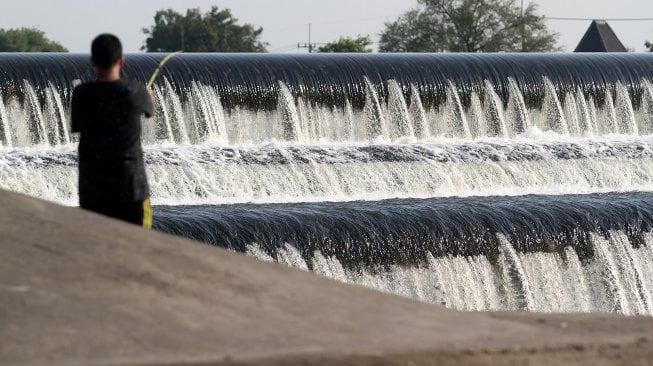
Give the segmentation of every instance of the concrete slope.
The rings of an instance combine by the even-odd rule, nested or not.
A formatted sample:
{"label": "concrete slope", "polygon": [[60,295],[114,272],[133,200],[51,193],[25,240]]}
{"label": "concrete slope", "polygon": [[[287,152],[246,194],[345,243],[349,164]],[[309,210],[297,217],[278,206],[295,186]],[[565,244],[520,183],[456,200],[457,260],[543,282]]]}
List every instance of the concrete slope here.
{"label": "concrete slope", "polygon": [[315,275],[256,260],[243,255],[128,225],[74,208],[68,208],[0,190],[0,364],[135,365],[198,365],[229,364],[300,365],[337,364],[341,365],[498,364],[646,364],[653,359],[653,320],[649,318],[628,318],[606,315],[545,315],[521,313],[463,313],[324,279]]}

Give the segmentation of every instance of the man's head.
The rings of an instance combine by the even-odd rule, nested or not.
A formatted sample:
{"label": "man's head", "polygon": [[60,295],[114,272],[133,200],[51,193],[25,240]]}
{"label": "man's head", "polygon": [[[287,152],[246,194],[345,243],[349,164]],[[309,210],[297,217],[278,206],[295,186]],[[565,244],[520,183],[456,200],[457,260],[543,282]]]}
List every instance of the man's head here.
{"label": "man's head", "polygon": [[104,33],[106,34],[101,34],[94,39],[91,46],[91,60],[94,65],[106,69],[110,69],[118,63],[124,62],[123,59],[122,46],[120,40],[114,35]]}

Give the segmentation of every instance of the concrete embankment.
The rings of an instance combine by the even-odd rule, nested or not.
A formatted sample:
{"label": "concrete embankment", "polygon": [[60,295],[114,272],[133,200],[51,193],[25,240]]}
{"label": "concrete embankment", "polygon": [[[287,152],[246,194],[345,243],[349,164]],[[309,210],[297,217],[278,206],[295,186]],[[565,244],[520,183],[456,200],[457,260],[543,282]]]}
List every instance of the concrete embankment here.
{"label": "concrete embankment", "polygon": [[547,315],[528,313],[463,313],[324,279],[317,276],[191,241],[141,229],[74,208],[68,208],[0,190],[0,365],[235,365],[409,365],[432,364],[498,365],[509,364],[560,365],[648,365],[653,359],[653,318],[609,315]]}

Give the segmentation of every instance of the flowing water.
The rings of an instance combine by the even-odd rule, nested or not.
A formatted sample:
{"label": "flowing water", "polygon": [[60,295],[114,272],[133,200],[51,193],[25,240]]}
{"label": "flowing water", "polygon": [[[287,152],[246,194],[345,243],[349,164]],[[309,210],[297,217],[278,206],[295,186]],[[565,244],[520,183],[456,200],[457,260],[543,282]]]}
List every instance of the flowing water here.
{"label": "flowing water", "polygon": [[[348,282],[464,310],[520,309],[534,311],[598,311],[653,315],[653,55],[637,54],[603,55],[552,54],[548,55],[218,55],[183,55],[170,60],[154,88],[157,105],[155,118],[144,121],[145,155],[155,210],[155,228]],[[92,77],[85,55],[2,54],[0,62],[0,187],[69,205],[77,205],[76,136],[69,132],[69,104],[73,86]],[[162,55],[128,55],[125,76],[145,81]]]}

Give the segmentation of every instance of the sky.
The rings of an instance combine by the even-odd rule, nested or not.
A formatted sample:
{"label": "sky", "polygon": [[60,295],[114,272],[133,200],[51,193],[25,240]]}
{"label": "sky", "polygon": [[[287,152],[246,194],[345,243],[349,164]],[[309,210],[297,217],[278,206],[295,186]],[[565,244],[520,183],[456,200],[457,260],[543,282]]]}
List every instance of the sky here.
{"label": "sky", "polygon": [[[46,36],[61,43],[72,52],[89,53],[90,42],[98,33],[109,32],[118,35],[123,42],[125,52],[139,52],[146,38],[141,30],[153,25],[153,17],[157,10],[170,8],[180,11],[190,8],[199,8],[206,13],[214,4],[221,8],[229,8],[241,23],[247,23],[263,27],[262,41],[268,42],[268,51],[277,53],[308,52],[303,48],[297,48],[298,43],[308,43],[309,25],[311,23],[311,43],[324,43],[336,40],[342,36],[370,35],[373,41],[378,41],[378,35],[384,28],[384,23],[395,20],[402,13],[416,6],[416,0],[174,0],[3,0],[0,15],[0,28],[35,27],[45,32]],[[653,43],[653,20],[639,21],[618,21],[624,18],[653,18],[653,0],[540,0],[535,2],[539,7],[539,14],[554,18],[585,18],[606,19],[625,46],[634,51],[645,51],[644,42],[649,39]],[[589,20],[564,20],[548,19],[547,24],[550,29],[560,34],[559,43],[567,52],[573,51],[589,25]],[[525,5],[532,1],[524,0]]]}

